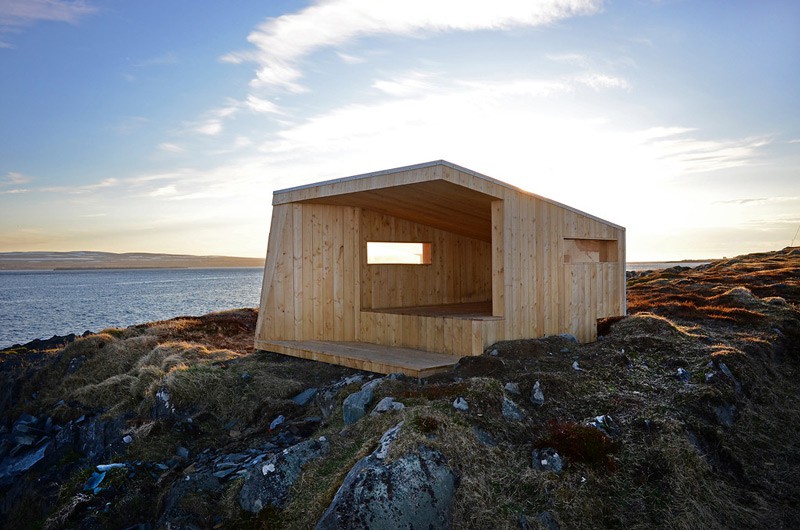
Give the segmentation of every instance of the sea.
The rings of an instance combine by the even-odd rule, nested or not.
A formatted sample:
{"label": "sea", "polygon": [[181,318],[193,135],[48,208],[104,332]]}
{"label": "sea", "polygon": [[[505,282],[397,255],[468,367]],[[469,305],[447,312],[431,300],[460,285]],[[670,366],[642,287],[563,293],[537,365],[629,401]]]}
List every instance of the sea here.
{"label": "sea", "polygon": [[[247,307],[258,307],[263,269],[259,268],[169,269],[120,269],[29,271],[0,271],[0,349],[55,335],[80,334],[86,331],[96,332],[113,327],[122,327],[180,316],[197,316],[212,312]],[[693,267],[708,262],[628,262],[627,270],[663,269],[677,265]]]}
{"label": "sea", "polygon": [[0,349],[55,335],[80,334],[88,330],[94,332],[113,327],[125,327],[136,324],[182,316],[196,316],[223,310],[258,306],[263,272],[263,268],[214,268],[210,269],[114,269],[92,270],[16,271],[0,271]]}

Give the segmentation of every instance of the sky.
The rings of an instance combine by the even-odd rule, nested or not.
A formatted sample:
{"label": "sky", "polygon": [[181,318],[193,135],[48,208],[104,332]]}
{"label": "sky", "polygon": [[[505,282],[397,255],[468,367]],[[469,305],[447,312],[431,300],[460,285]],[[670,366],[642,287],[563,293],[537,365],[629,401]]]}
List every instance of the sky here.
{"label": "sky", "polygon": [[231,1],[161,0],[0,0],[0,251],[69,250],[182,253],[264,257],[266,248],[273,190],[384,169],[444,159],[626,227],[628,261],[714,258],[783,248],[791,244],[800,223],[800,1],[569,0],[419,0]]}

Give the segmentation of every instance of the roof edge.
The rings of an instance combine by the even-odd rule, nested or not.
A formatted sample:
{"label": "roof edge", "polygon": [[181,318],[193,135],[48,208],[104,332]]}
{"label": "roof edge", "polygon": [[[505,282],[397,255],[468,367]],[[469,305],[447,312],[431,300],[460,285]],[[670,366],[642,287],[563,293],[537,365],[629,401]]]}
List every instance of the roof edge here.
{"label": "roof edge", "polygon": [[273,196],[323,186],[396,173],[438,166],[445,166],[517,192],[534,197],[546,202],[611,226],[625,231],[625,227],[601,218],[578,209],[518,187],[470,169],[439,158],[433,161],[355,175],[322,181],[273,191]]}

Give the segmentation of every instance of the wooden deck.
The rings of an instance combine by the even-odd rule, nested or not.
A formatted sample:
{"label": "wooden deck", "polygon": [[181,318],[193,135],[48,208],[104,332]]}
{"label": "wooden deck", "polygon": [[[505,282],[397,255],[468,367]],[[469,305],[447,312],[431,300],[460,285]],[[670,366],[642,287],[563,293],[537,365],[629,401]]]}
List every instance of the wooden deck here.
{"label": "wooden deck", "polygon": [[433,317],[442,317],[459,319],[478,320],[500,320],[503,318],[492,315],[492,301],[482,302],[432,305],[388,308],[370,309],[361,309],[365,312]]}
{"label": "wooden deck", "polygon": [[386,374],[401,373],[414,377],[422,378],[451,369],[459,361],[459,357],[414,349],[359,342],[317,341],[272,341],[256,340],[255,344],[256,348],[292,356],[341,365],[357,369]]}

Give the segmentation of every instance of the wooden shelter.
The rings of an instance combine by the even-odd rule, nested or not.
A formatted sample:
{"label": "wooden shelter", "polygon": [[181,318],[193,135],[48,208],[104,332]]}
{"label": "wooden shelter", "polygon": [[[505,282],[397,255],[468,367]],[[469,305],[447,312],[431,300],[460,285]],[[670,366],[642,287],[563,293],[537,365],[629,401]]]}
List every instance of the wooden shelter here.
{"label": "wooden shelter", "polygon": [[[462,356],[479,355],[496,341],[570,333],[583,342],[595,340],[597,319],[625,314],[625,228],[442,160],[421,164],[275,191],[271,224],[255,343],[256,348],[384,373],[399,372],[420,377],[451,367]],[[386,242],[399,243],[406,254],[400,258],[378,254]]]}

